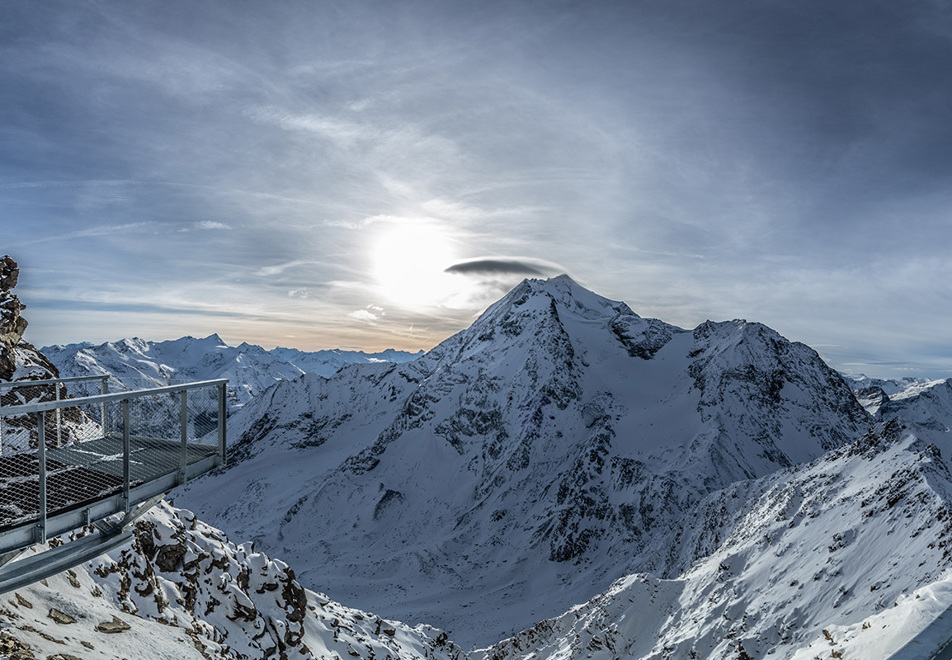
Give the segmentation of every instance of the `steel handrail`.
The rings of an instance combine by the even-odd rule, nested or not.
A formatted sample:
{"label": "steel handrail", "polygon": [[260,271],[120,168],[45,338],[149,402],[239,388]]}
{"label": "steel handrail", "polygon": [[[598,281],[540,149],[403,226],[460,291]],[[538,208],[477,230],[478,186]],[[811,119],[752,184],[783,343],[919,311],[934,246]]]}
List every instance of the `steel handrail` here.
{"label": "steel handrail", "polygon": [[0,407],[0,416],[4,417],[36,413],[65,408],[104,403],[108,403],[166,393],[176,393],[191,390],[223,385],[228,382],[228,378],[223,378],[147,389],[135,390],[53,401],[38,402]]}
{"label": "steel handrail", "polygon": [[60,383],[67,383],[88,380],[108,380],[109,375],[91,375],[89,376],[83,376],[67,377],[54,379],[32,380],[6,381],[0,382],[0,390],[5,389],[12,389],[18,387],[23,387],[39,385],[48,385]]}

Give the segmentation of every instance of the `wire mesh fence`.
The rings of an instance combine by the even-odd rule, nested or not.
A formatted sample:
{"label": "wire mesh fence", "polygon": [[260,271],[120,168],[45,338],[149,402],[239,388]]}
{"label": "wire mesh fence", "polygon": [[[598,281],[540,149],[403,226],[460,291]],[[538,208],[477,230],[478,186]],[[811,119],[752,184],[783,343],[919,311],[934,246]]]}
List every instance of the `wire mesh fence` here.
{"label": "wire mesh fence", "polygon": [[[16,410],[16,406],[47,402],[77,400],[108,393],[107,376],[89,376],[54,380],[18,381],[0,383],[0,411],[7,409]],[[56,409],[51,417],[46,420],[47,441],[57,447],[79,442],[99,434],[104,413],[103,406],[77,405]],[[26,414],[9,413],[0,416],[0,447],[3,457],[36,450],[38,445],[38,424],[36,418]]]}
{"label": "wire mesh fence", "polygon": [[[71,394],[89,383],[78,381],[61,388],[60,383],[36,382],[0,390],[0,447],[0,531],[37,522],[45,538],[45,518],[59,512],[79,508],[118,494],[126,511],[133,503],[130,495],[137,486],[174,473],[179,484],[189,477],[189,467],[213,456],[219,463],[224,457],[224,381],[210,381],[128,392],[97,394],[81,397]],[[92,391],[105,389],[104,381],[93,383]]]}

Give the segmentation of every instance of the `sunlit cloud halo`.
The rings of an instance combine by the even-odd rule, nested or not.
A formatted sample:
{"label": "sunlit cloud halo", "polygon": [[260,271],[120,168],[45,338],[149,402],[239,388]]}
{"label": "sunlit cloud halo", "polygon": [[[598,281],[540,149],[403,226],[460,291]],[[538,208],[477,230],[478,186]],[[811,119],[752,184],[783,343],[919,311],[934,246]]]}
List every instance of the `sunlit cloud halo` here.
{"label": "sunlit cloud halo", "polygon": [[446,327],[448,323],[461,327],[526,277],[551,277],[567,271],[556,263],[537,258],[499,255],[463,259],[460,254],[471,249],[462,230],[454,230],[452,224],[429,218],[392,217],[378,217],[373,224],[375,236],[368,245],[368,286],[355,282],[340,283],[342,287],[370,301],[364,307],[351,310],[346,316],[353,321],[399,332],[408,324],[423,326]]}

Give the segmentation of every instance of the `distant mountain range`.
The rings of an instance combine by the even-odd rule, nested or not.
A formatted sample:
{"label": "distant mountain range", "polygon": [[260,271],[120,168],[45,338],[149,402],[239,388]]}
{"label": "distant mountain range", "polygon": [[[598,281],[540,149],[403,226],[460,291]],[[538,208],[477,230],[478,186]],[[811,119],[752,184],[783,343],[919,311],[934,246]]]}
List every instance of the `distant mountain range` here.
{"label": "distant mountain range", "polygon": [[[74,572],[79,588],[67,587],[67,577],[23,591],[28,601],[106,616],[109,606],[171,658],[197,649],[210,657],[406,657],[487,660],[525,658],[886,658],[919,634],[913,657],[925,657],[952,638],[952,630],[925,630],[952,602],[952,441],[952,381],[844,379],[811,350],[756,322],[708,322],[689,330],[637,316],[627,305],[600,297],[564,276],[521,283],[467,328],[424,355],[330,356],[225,344],[216,336],[152,344],[136,341],[42,349],[66,373],[111,373],[121,381],[230,377],[236,385],[229,427],[230,464],[173,493],[178,509],[164,504],[144,520],[135,543]],[[71,651],[79,635],[60,648],[47,640],[59,630],[40,611],[13,604],[25,624],[15,630],[46,653]],[[434,625],[411,628],[392,620]]]}
{"label": "distant mountain range", "polygon": [[360,351],[328,350],[309,352],[279,347],[269,351],[259,346],[243,343],[237,346],[229,346],[216,334],[203,338],[185,337],[171,341],[154,342],[135,338],[100,344],[84,343],[47,346],[40,349],[58,368],[61,376],[110,375],[110,391],[153,387],[188,381],[229,378],[228,391],[230,407],[236,410],[279,380],[294,379],[306,372],[328,377],[346,365],[382,362],[404,362],[423,355],[389,349],[380,353],[368,354]]}

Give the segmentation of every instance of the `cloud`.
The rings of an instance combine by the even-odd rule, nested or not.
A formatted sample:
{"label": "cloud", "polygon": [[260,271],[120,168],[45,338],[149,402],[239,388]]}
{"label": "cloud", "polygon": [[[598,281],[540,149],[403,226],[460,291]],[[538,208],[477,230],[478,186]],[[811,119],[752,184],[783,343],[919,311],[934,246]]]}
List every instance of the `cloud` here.
{"label": "cloud", "polygon": [[308,289],[304,288],[302,289],[294,289],[288,291],[288,297],[293,298],[305,299],[309,298],[312,292]]}
{"label": "cloud", "polygon": [[202,221],[195,224],[197,229],[208,230],[227,230],[231,229],[230,225],[221,222],[215,221]]}
{"label": "cloud", "polygon": [[557,265],[539,260],[530,259],[499,257],[472,259],[454,264],[446,268],[444,272],[456,274],[476,276],[511,275],[536,276],[542,277],[554,275],[565,271]]}
{"label": "cloud", "polygon": [[80,230],[43,236],[19,242],[18,245],[30,245],[51,242],[67,242],[74,239],[96,237],[112,237],[122,234],[150,231],[161,229],[161,224],[156,222],[136,222],[113,225],[100,225]]}
{"label": "cloud", "polygon": [[260,276],[269,276],[278,275],[289,269],[304,265],[317,263],[312,260],[294,260],[285,263],[262,267],[257,270],[256,274]]}
{"label": "cloud", "polygon": [[0,184],[0,190],[10,190],[40,188],[71,188],[89,186],[120,186],[139,183],[138,181],[120,180],[86,180],[81,181],[34,181]]}
{"label": "cloud", "polygon": [[352,229],[363,229],[373,224],[381,222],[391,222],[400,220],[401,219],[391,215],[374,215],[376,216],[365,217],[358,220],[343,220],[339,219],[329,220],[324,220],[323,225],[329,227]]}
{"label": "cloud", "polygon": [[354,311],[347,314],[348,317],[369,323],[377,320],[386,315],[386,313],[384,309],[376,305],[370,304],[364,309]]}

